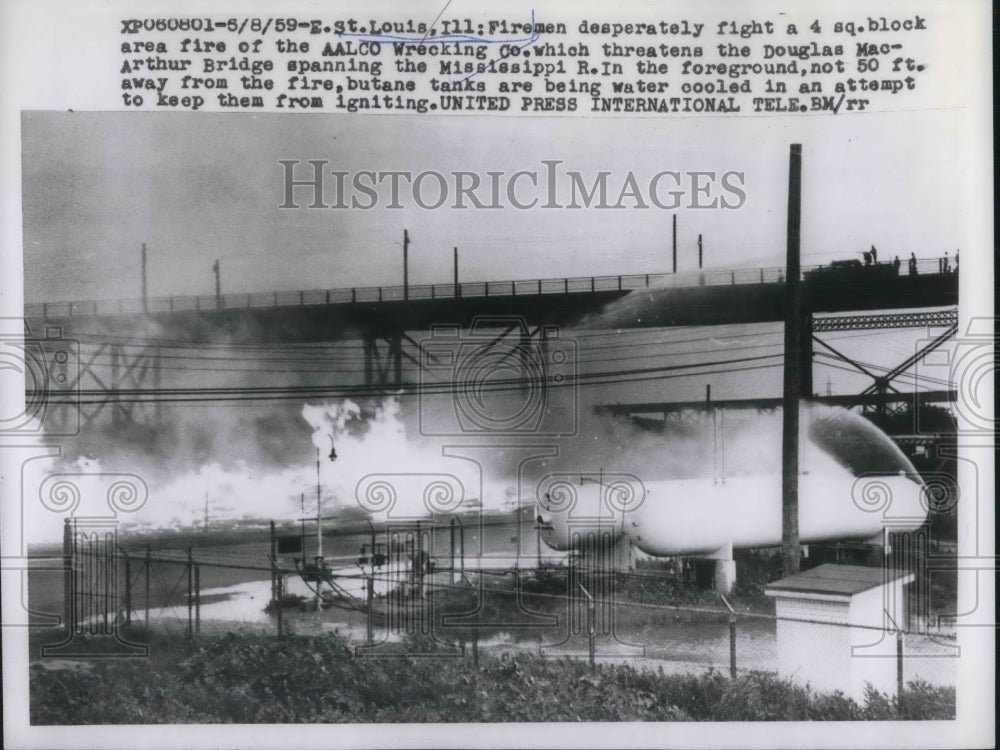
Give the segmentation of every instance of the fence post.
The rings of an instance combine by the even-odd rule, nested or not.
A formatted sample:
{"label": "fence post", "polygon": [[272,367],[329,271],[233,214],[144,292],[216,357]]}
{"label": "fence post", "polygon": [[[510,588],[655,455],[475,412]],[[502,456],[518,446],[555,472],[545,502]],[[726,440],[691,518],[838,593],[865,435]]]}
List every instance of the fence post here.
{"label": "fence post", "polygon": [[[373,646],[373,610],[374,588],[374,566],[371,573],[367,576],[366,587],[366,625],[367,645],[370,650]],[[374,557],[374,548],[372,553]]]}
{"label": "fence post", "polygon": [[193,635],[193,555],[192,548],[188,546],[188,555],[186,567],[187,577],[187,610],[188,614],[187,635],[190,639]]}
{"label": "fence post", "polygon": [[150,584],[151,562],[151,546],[147,543],[145,558],[145,614],[144,624],[147,630],[149,626],[150,604]]}
{"label": "fence post", "polygon": [[473,628],[472,643],[473,657],[474,671],[478,680],[479,662],[479,630],[480,618],[478,609],[477,609]]}
{"label": "fence post", "polygon": [[111,604],[117,605],[117,601],[112,601],[113,596],[116,600],[118,593],[118,583],[116,575],[117,569],[117,562],[114,549],[110,541],[106,541],[106,546],[100,546],[100,535],[98,534],[95,539],[97,543],[97,563],[99,571],[101,562],[103,562],[103,582],[98,581],[98,586],[101,587],[103,603],[103,616],[104,634],[110,634],[118,613],[111,611]]}
{"label": "fence post", "polygon": [[279,605],[277,591],[277,587],[276,554],[277,556],[275,522],[271,520],[270,525],[269,547],[270,551],[269,555],[271,562],[271,578],[270,582],[271,600],[271,605]]}
{"label": "fence post", "polygon": [[[281,639],[284,637],[283,612],[283,598],[284,594],[283,587],[284,581],[280,573],[281,572],[277,572],[277,580],[276,586],[277,602],[277,624],[278,638]],[[277,563],[275,559],[274,565],[277,571]]]}
{"label": "fence post", "polygon": [[897,627],[896,633],[897,679],[897,709],[900,713],[900,718],[902,718],[902,705],[904,685],[903,662],[903,633],[901,629]]}
{"label": "fence post", "polygon": [[455,528],[456,520],[453,515],[450,521],[450,557],[451,581],[455,582],[455,559],[456,547]]}
{"label": "fence post", "polygon": [[731,678],[735,678],[737,674],[736,651],[736,628],[737,624],[735,615],[730,615],[729,623],[730,639],[730,674]]}
{"label": "fence post", "polygon": [[736,657],[736,639],[737,629],[736,631],[737,621],[735,611],[728,601],[725,596],[720,594],[720,597],[729,611],[729,625],[730,647],[730,674],[731,678],[735,678],[737,674]]}
{"label": "fence post", "polygon": [[125,625],[131,625],[132,615],[132,586],[130,556],[123,550],[124,557],[125,577]]}
{"label": "fence post", "polygon": [[596,607],[593,596],[589,593],[582,583],[578,583],[579,588],[587,598],[587,622],[588,642],[589,664],[592,671],[595,667],[595,629]]}
{"label": "fence post", "polygon": [[64,522],[63,545],[63,556],[64,574],[63,578],[64,592],[63,612],[64,624],[67,630],[67,637],[71,637],[74,620],[73,613],[73,603],[74,583],[73,572],[74,568],[73,551],[73,534],[70,519],[66,518]]}
{"label": "fence post", "polygon": [[195,607],[195,634],[200,635],[200,563],[194,563],[194,585]]}

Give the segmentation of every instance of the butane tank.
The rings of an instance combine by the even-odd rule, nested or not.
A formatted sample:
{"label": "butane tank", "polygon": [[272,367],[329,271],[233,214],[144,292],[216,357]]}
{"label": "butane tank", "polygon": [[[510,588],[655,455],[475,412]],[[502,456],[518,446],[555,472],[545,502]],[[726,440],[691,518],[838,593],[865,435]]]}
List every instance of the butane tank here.
{"label": "butane tank", "polygon": [[[649,480],[626,474],[609,474],[597,481],[586,478],[551,475],[538,484],[538,518],[543,541],[556,550],[579,548],[594,533],[611,541],[627,537],[641,550],[654,556],[705,555],[733,548],[780,546],[782,539],[782,490],[779,470],[760,473],[747,472],[736,476]],[[879,536],[885,527],[895,531],[916,528],[924,522],[928,509],[923,485],[912,465],[884,433],[859,416],[846,411],[825,412],[821,418],[805,413],[803,435],[809,442],[808,449],[801,452],[799,480],[799,533],[801,543],[868,539]]]}

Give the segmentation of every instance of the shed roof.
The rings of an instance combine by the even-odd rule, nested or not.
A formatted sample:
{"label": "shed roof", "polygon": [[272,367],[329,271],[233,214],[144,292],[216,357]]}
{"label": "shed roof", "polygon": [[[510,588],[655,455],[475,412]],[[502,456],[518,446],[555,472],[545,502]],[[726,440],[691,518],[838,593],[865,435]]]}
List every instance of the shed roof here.
{"label": "shed roof", "polygon": [[779,594],[783,592],[814,593],[838,596],[852,596],[859,593],[902,578],[913,578],[909,571],[877,567],[869,567],[828,563],[798,574],[775,581],[767,586],[767,594]]}

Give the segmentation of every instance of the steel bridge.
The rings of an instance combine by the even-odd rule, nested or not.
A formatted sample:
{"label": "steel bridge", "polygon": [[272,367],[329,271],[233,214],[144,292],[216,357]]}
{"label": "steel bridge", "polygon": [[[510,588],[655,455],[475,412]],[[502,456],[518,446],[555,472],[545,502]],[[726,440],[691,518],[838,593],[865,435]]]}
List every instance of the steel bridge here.
{"label": "steel bridge", "polygon": [[[407,332],[426,331],[438,325],[467,330],[475,321],[489,320],[501,326],[494,342],[518,347],[537,339],[542,347],[553,326],[577,325],[592,329],[627,329],[773,322],[785,320],[786,297],[783,268],[758,268],[676,274],[624,275],[361,288],[119,300],[32,303],[25,306],[26,326],[39,344],[43,360],[63,342],[84,338],[97,346],[57,390],[60,394],[77,391],[93,393],[90,421],[108,406],[115,424],[142,419],[155,424],[162,416],[155,394],[161,384],[161,345],[284,345],[359,339],[363,342],[365,386],[372,395],[404,389],[402,360],[419,363],[425,353]],[[804,323],[809,345],[802,348],[803,395],[812,396],[813,341],[873,378],[872,394],[887,404],[893,378],[913,362],[878,377],[816,337],[820,332],[882,328],[947,326],[936,347],[954,333],[954,311],[912,311],[958,305],[958,274],[938,258],[921,260],[905,271],[891,264],[835,264],[802,268]],[[131,403],[121,395],[130,391],[155,395]],[[58,362],[43,362],[46,376],[59,371]],[[865,315],[838,315],[865,310]],[[110,366],[97,364],[110,357]]]}

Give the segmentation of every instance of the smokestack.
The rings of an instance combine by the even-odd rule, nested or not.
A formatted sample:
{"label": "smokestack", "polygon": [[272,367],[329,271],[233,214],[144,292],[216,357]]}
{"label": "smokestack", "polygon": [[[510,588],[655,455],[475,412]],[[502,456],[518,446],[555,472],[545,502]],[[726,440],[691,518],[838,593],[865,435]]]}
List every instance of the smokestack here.
{"label": "smokestack", "polygon": [[801,311],[802,305],[800,278],[801,160],[801,144],[791,144],[790,149],[787,230],[786,285],[782,451],[782,551],[784,576],[799,573],[798,480],[799,408],[800,384]]}

